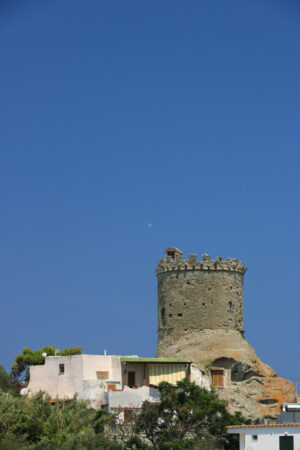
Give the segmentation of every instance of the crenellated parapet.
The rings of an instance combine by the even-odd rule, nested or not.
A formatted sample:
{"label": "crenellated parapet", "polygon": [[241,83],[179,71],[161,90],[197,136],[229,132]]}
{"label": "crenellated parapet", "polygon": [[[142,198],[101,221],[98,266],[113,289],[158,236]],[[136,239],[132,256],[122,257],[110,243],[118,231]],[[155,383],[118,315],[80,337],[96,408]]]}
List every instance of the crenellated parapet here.
{"label": "crenellated parapet", "polygon": [[191,254],[188,259],[184,260],[182,256],[182,252],[178,249],[174,247],[166,248],[165,257],[158,260],[158,266],[156,269],[156,274],[158,275],[165,272],[180,271],[196,271],[194,270],[237,272],[243,274],[245,273],[247,269],[238,258],[228,258],[224,261],[222,257],[218,257],[214,260],[207,254],[203,254],[201,261],[197,261],[197,255]]}

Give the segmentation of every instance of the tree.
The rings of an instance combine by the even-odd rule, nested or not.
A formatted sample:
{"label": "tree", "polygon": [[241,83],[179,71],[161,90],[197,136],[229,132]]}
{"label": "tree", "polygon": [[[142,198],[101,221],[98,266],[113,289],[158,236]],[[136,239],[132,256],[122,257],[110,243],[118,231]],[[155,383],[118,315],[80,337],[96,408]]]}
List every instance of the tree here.
{"label": "tree", "polygon": [[3,366],[0,363],[0,389],[5,392],[18,392],[20,385],[18,381],[14,379],[14,378],[11,374],[7,373]]}
{"label": "tree", "polygon": [[236,447],[233,441],[229,442],[230,439],[225,428],[228,425],[233,425],[242,423],[242,418],[240,414],[231,415],[224,404],[218,399],[214,389],[210,392],[192,383],[186,379],[178,383],[177,388],[166,382],[162,382],[159,386],[161,398],[160,403],[156,404],[152,404],[147,401],[143,402],[141,413],[136,415],[134,428],[137,435],[145,435],[155,449],[171,450],[180,449],[208,449],[227,448],[232,450]]}
{"label": "tree", "polygon": [[29,374],[28,367],[31,365],[43,365],[46,359],[43,357],[43,353],[47,353],[48,356],[53,356],[57,355],[62,356],[82,354],[82,347],[80,346],[67,348],[63,350],[59,350],[59,348],[49,345],[39,349],[35,350],[31,350],[29,347],[25,347],[22,352],[15,357],[15,363],[11,366],[12,374],[15,378],[22,377],[24,372],[26,369],[25,381],[29,381]]}

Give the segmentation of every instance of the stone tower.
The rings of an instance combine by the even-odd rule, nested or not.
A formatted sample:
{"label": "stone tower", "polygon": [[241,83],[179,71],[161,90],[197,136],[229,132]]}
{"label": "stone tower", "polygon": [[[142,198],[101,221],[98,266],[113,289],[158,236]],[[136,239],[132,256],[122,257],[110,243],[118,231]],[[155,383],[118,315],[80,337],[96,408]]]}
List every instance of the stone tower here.
{"label": "stone tower", "polygon": [[182,259],[182,252],[176,248],[168,248],[165,252],[165,258],[160,259],[156,271],[158,279],[158,348],[163,347],[165,337],[176,339],[183,335],[209,329],[214,330],[220,329],[231,330],[236,330],[243,334],[243,279],[246,269],[239,259],[228,258],[225,262],[220,256],[212,261],[209,255],[204,254],[201,261],[197,261],[196,255],[190,255],[188,260]]}
{"label": "stone tower", "polygon": [[294,402],[296,393],[294,385],[289,381],[281,378],[267,365],[262,362],[244,336],[243,321],[243,280],[246,269],[239,259],[228,258],[224,261],[219,256],[214,260],[204,253],[200,262],[194,254],[184,261],[180,249],[172,247],[165,250],[165,257],[159,260],[156,271],[158,279],[158,334],[157,357],[183,357],[192,362],[201,370],[208,375],[218,391],[219,397],[227,402],[230,411],[241,411],[246,419],[262,422],[275,420],[283,402]]}

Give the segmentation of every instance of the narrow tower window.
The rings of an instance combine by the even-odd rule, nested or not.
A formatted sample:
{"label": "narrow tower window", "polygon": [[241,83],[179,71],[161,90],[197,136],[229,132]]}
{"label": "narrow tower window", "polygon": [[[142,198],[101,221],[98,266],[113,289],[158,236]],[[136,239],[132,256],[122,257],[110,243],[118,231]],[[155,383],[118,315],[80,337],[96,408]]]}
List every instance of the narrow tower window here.
{"label": "narrow tower window", "polygon": [[162,326],[165,326],[166,324],[166,315],[165,308],[162,308],[161,311],[161,316]]}
{"label": "narrow tower window", "polygon": [[229,303],[228,301],[227,309],[228,311],[232,311],[233,307],[233,305],[231,301]]}

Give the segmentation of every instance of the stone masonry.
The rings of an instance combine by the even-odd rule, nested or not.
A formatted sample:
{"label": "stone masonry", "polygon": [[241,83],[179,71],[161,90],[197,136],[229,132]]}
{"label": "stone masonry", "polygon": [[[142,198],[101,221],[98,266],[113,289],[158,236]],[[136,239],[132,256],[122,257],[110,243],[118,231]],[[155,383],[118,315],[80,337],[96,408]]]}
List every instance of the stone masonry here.
{"label": "stone masonry", "polygon": [[243,320],[243,280],[246,269],[239,259],[229,258],[225,261],[219,256],[213,261],[206,253],[199,262],[196,255],[190,255],[188,260],[184,260],[179,249],[173,247],[166,250],[165,258],[159,259],[157,270],[158,284],[158,334],[157,357],[183,357],[192,361],[209,376],[214,369],[223,369],[224,377],[224,385],[217,388],[220,397],[226,401],[231,411],[241,411],[245,418],[257,422],[274,421],[282,403],[294,401],[296,393],[293,383],[280,377],[268,366],[261,361],[244,337]]}
{"label": "stone masonry", "polygon": [[167,250],[165,259],[160,259],[157,270],[158,282],[159,328],[159,345],[165,334],[172,330],[172,334],[178,336],[192,331],[208,329],[233,329],[243,333],[243,277],[247,269],[243,266],[240,260],[229,258],[224,262],[220,256],[213,261],[208,255],[203,255],[201,262],[197,261],[196,255],[190,255],[189,260],[183,260],[181,251],[173,248]]}

